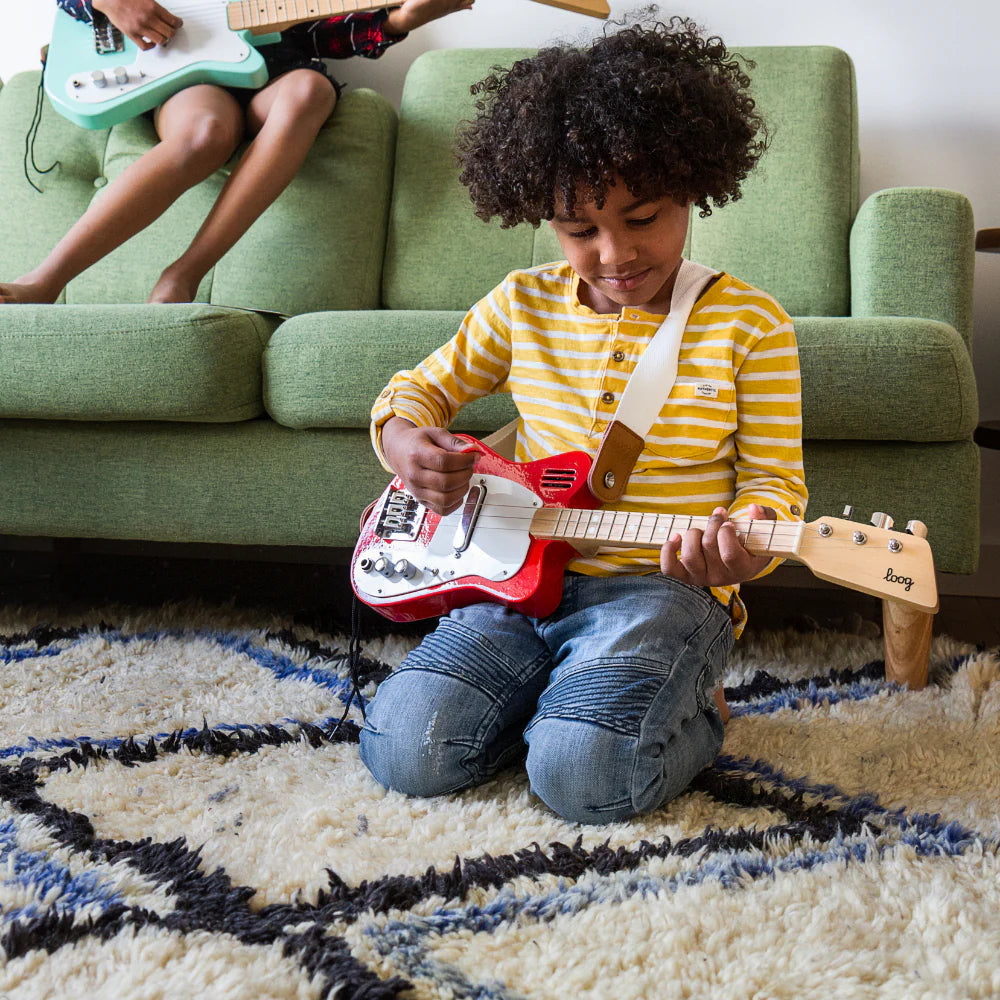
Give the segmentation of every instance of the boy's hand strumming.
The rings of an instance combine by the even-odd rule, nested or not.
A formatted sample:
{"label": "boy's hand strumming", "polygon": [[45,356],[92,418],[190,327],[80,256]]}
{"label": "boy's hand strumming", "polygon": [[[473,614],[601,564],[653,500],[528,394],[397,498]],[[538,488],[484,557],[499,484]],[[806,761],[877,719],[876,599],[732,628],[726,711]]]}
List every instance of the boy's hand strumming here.
{"label": "boy's hand strumming", "polygon": [[[672,536],[661,549],[660,566],[664,574],[698,587],[731,585],[745,582],[760,573],[771,560],[771,556],[755,556],[744,547],[737,536],[735,525],[727,520],[728,510],[719,506],[713,512],[704,531],[695,528]],[[751,503],[747,517],[756,520],[776,520],[777,516],[775,509]]]}
{"label": "boy's hand strumming", "polygon": [[401,6],[392,10],[385,21],[385,28],[390,34],[399,35],[407,33],[431,21],[460,10],[472,9],[474,0],[405,0]]}
{"label": "boy's hand strumming", "polygon": [[393,417],[382,427],[381,442],[383,455],[391,468],[401,477],[410,493],[428,508],[438,514],[444,515],[457,509],[468,491],[478,453],[469,442],[456,437],[452,432],[440,427],[417,427],[403,418]]}
{"label": "boy's hand strumming", "polygon": [[148,50],[171,39],[183,21],[152,0],[92,0],[92,7],[105,15],[110,21],[142,50]]}

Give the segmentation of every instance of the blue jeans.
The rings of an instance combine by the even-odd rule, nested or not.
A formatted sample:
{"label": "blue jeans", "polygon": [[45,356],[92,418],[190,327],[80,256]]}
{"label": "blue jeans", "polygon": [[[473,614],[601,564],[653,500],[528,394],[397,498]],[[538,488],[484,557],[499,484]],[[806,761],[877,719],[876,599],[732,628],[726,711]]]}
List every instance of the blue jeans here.
{"label": "blue jeans", "polygon": [[532,791],[564,819],[586,823],[607,823],[653,809],[680,793],[722,748],[723,728],[713,696],[734,640],[729,612],[706,591],[656,573],[618,577],[566,576],[561,604],[552,615],[535,620],[496,604],[478,604],[451,612],[380,686],[368,709],[360,740],[361,759],[381,785],[413,796],[434,796],[479,784],[527,751],[526,765]]}

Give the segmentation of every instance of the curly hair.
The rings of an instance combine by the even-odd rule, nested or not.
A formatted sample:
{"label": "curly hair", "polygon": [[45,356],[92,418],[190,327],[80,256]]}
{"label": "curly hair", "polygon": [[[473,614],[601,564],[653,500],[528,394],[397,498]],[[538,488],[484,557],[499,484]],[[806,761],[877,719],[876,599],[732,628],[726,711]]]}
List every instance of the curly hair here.
{"label": "curly hair", "polygon": [[668,23],[635,24],[601,36],[584,48],[563,44],[545,48],[507,68],[494,65],[491,74],[473,86],[478,116],[461,127],[456,146],[461,181],[468,188],[477,216],[486,221],[498,215],[504,229],[526,221],[534,226],[555,216],[557,190],[565,207],[571,211],[578,197],[602,207],[608,187],[619,176],[634,197],[655,200],[666,196],[697,205],[702,215],[741,197],[741,184],[767,148],[769,136],[748,90],[750,79],[719,37],[706,37],[688,18],[674,17]]}

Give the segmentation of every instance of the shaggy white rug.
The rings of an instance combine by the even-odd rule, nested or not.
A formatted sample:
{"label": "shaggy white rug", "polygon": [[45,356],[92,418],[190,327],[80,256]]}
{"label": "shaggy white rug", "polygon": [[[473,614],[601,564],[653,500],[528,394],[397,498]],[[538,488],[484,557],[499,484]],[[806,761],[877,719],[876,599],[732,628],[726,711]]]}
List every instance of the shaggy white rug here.
{"label": "shaggy white rug", "polygon": [[[380,789],[357,759],[355,712],[337,729],[347,695],[346,639],[263,613],[186,605],[147,611],[112,607],[72,616],[40,608],[0,610],[0,997],[415,998],[654,1000],[677,998],[982,998],[1000,996],[1000,663],[997,656],[944,638],[934,642],[931,686],[914,693],[885,684],[878,638],[826,632],[762,634],[740,642],[726,685],[733,712],[722,754],[679,800],[634,822],[604,827],[568,825],[531,795],[520,767],[472,792],[435,800],[410,799]],[[368,695],[414,641],[386,636],[364,644],[363,672]]]}

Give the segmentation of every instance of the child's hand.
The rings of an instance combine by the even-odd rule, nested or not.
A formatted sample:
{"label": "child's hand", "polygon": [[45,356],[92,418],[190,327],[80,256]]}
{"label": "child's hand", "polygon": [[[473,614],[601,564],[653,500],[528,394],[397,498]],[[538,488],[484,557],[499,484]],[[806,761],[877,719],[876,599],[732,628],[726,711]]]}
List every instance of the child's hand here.
{"label": "child's hand", "polygon": [[478,454],[469,442],[458,438],[448,430],[438,427],[417,427],[403,418],[393,417],[383,426],[381,438],[382,451],[390,467],[401,477],[410,493],[431,510],[441,515],[449,513],[458,508],[467,492]]}
{"label": "child's hand", "polygon": [[[712,514],[704,531],[695,528],[674,535],[662,546],[660,561],[662,573],[698,587],[731,585],[751,579],[763,570],[771,560],[770,556],[753,556],[738,539],[735,526],[727,521],[728,511],[720,506]],[[776,520],[777,516],[775,509],[751,503],[748,513],[749,518],[756,520]]]}
{"label": "child's hand", "polygon": [[182,20],[165,9],[154,0],[92,0],[92,7],[101,12],[142,50],[148,50],[171,39],[177,30],[183,24]]}
{"label": "child's hand", "polygon": [[404,0],[401,6],[392,10],[385,21],[385,29],[392,35],[402,35],[431,21],[460,10],[472,9],[474,0]]}

